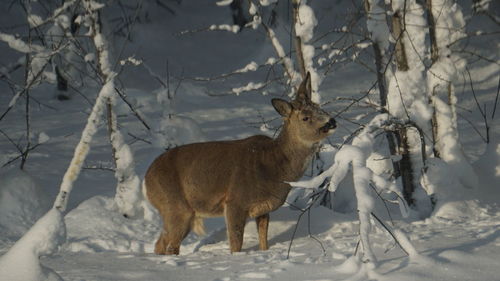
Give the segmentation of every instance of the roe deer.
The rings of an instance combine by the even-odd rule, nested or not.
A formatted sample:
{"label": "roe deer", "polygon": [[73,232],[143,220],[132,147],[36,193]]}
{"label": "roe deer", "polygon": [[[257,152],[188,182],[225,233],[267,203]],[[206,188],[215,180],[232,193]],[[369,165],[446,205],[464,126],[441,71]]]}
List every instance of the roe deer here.
{"label": "roe deer", "polygon": [[184,145],[172,149],[164,153],[154,160],[146,173],[143,187],[145,194],[150,202],[159,212],[163,221],[163,229],[155,246],[155,254],[179,254],[180,243],[192,229],[199,234],[203,232],[203,217],[225,216],[231,253],[241,251],[245,224],[248,217],[256,219],[259,239],[259,249],[264,250],[268,249],[267,236],[270,212],[280,207],[284,202],[291,188],[288,183],[300,179],[318,146],[319,142],[326,138],[336,127],[335,120],[311,101],[310,75],[308,74],[300,86],[295,99],[291,103],[281,99],[273,99],[272,103],[277,112],[283,117],[284,121],[280,134],[276,139],[260,135],[252,136],[245,139],[230,141],[217,141]]}

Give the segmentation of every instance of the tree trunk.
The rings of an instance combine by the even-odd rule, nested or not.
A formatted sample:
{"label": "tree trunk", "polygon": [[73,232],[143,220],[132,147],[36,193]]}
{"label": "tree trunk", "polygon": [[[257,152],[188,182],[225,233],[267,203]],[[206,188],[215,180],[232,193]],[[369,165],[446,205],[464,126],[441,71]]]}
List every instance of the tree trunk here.
{"label": "tree trunk", "polygon": [[429,35],[431,47],[431,61],[433,65],[439,58],[439,51],[437,43],[436,32],[436,24],[432,11],[432,0],[426,0],[427,16],[427,21],[429,28]]}
{"label": "tree trunk", "polygon": [[[436,23],[432,11],[432,0],[426,0],[425,4],[427,12],[427,23],[429,27],[429,35],[431,47],[431,63],[433,64],[437,62],[439,58],[439,49],[437,44],[436,31]],[[431,96],[429,103],[432,104],[433,112],[431,122],[432,131],[433,151],[435,157],[440,158],[440,152],[437,147],[438,135],[438,120],[434,102],[433,99],[437,94],[434,87],[433,89],[428,89],[432,91]]]}
{"label": "tree trunk", "polygon": [[409,69],[405,48],[402,38],[404,35],[404,29],[401,17],[400,12],[396,12],[392,18],[392,29],[393,35],[396,40],[396,47],[395,51],[397,68],[400,71],[408,71]]}
{"label": "tree trunk", "polygon": [[[374,53],[376,70],[377,80],[377,85],[379,90],[380,108],[379,112],[383,113],[387,112],[387,95],[388,97],[387,85],[385,75],[386,66],[384,62],[384,57],[382,49],[378,41],[372,39],[372,45]],[[388,143],[390,155],[398,155],[397,146],[395,140],[394,133],[386,130],[386,138]],[[400,167],[398,162],[391,161],[393,166],[393,175],[395,179],[401,176]],[[370,15],[372,8],[370,4],[369,0],[364,0],[365,14]]]}
{"label": "tree trunk", "polygon": [[300,20],[299,17],[299,11],[298,11],[300,3],[300,0],[294,0],[293,3],[293,15],[294,19],[293,23],[294,37],[294,42],[297,60],[299,69],[302,79],[306,78],[306,71],[304,58],[302,48],[302,41],[300,37],[296,35],[295,28],[296,23]]}
{"label": "tree trunk", "polygon": [[[402,157],[402,158],[399,164],[402,181],[403,191],[403,195],[409,206],[414,205],[414,201],[412,195],[416,188],[414,182],[414,170],[411,159],[410,146],[408,139],[408,128],[402,126],[397,133],[398,144],[399,148],[399,153]],[[399,11],[392,16],[393,37],[397,39],[395,52],[396,58],[397,71],[408,71],[409,69],[408,62],[403,39],[404,33],[404,27],[402,22],[402,18]]]}

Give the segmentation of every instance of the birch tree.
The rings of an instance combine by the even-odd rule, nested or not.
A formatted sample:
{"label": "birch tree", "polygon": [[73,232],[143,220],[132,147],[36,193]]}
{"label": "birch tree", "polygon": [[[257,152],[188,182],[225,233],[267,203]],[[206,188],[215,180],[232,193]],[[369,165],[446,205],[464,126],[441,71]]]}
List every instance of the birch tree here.
{"label": "birch tree", "polygon": [[465,71],[466,61],[451,50],[451,44],[465,37],[465,22],[461,9],[455,1],[427,0],[426,4],[431,48],[431,66],[427,72],[428,91],[434,108],[433,123],[433,135],[436,155],[449,165],[464,186],[472,188],[476,187],[478,180],[473,169],[466,158],[459,140],[456,108],[457,98],[455,94],[455,81],[459,79],[459,74]]}
{"label": "birch tree", "polygon": [[[432,108],[428,105],[425,58],[426,56],[424,12],[423,8],[414,1],[391,1],[390,29],[387,23],[386,16],[386,9],[380,1],[368,0],[364,2],[367,15],[367,27],[372,43],[374,53],[380,104],[379,111],[385,112],[407,124],[399,127],[395,134],[395,140],[389,131],[386,136],[391,155],[399,154],[401,158],[397,161],[393,161],[394,177],[400,179],[404,196],[407,202],[418,210],[420,217],[427,217],[431,211],[430,201],[420,184],[421,172],[425,164],[424,162],[427,157],[425,148],[429,143],[429,137],[432,130],[431,124]],[[395,70],[392,71],[390,63],[392,57],[395,63]],[[391,42],[394,42],[394,53],[390,54]]]}
{"label": "birch tree", "polygon": [[[112,69],[110,58],[109,45],[103,32],[99,17],[99,9],[105,7],[90,0],[84,0],[82,4],[88,19],[87,23],[95,48],[99,75],[104,85],[98,97],[87,126],[82,134],[82,139],[76,149],[75,154],[61,185],[61,190],[57,198],[55,206],[63,211],[66,207],[67,199],[73,183],[81,169],[81,164],[85,158],[88,152],[91,139],[97,128],[92,127],[98,123],[103,114],[104,107],[107,109],[108,129],[113,152],[113,157],[116,167],[115,176],[118,182],[115,200],[120,212],[126,216],[134,216],[139,207],[140,198],[140,180],[135,171],[133,160],[133,155],[130,148],[124,141],[123,136],[119,130],[116,116],[114,109],[117,94],[114,81],[116,74]],[[86,150],[87,153],[81,153]]]}
{"label": "birch tree", "polygon": [[404,196],[411,205],[415,205],[421,218],[429,215],[431,211],[430,201],[420,185],[420,178],[424,160],[422,154],[423,141],[430,136],[432,110],[428,103],[424,59],[426,55],[425,35],[426,37],[424,10],[415,0],[407,1],[392,1],[392,34],[395,41],[395,52],[396,70],[390,79],[388,90],[388,112],[395,117],[404,120],[414,122],[415,126],[404,128],[397,133],[401,145],[399,147],[402,158],[400,164]]}

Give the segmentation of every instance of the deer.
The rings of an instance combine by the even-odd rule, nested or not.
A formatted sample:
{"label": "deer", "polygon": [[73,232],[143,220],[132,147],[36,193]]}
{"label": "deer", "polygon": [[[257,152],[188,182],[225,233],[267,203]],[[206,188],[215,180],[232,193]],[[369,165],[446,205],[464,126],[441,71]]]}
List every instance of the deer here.
{"label": "deer", "polygon": [[203,218],[224,216],[231,254],[242,250],[244,228],[249,217],[256,220],[260,251],[268,249],[268,232],[270,213],[283,205],[291,189],[290,182],[300,180],[318,149],[320,142],[333,133],[336,127],[336,120],[311,101],[311,78],[308,72],[296,91],[295,99],[289,102],[279,98],[273,98],[271,102],[274,108],[283,118],[282,127],[277,137],[273,138],[261,134],[238,140],[201,142],[183,145],[170,149],[156,158],[148,168],[143,183],[143,191],[147,199],[157,210],[163,222],[163,228],[155,245],[154,253],[160,255],[179,255],[181,242],[192,230],[199,235],[204,235]]}

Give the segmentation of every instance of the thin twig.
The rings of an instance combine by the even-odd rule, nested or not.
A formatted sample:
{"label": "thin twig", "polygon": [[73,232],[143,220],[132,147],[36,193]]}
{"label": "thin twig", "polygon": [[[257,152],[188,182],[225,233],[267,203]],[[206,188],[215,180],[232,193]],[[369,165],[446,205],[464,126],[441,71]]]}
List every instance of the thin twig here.
{"label": "thin twig", "polygon": [[482,108],[481,107],[477,98],[477,96],[475,92],[472,79],[471,74],[467,66],[465,69],[468,75],[470,84],[471,90],[473,94],[474,99],[482,117],[485,123],[486,135],[486,141],[488,144],[490,140],[489,133],[489,126],[487,117],[486,110]]}
{"label": "thin twig", "polygon": [[409,254],[404,248],[399,241],[395,236],[390,228],[386,226],[378,216],[376,216],[372,211],[371,214],[385,229],[392,237],[397,244],[406,255],[409,256]]}
{"label": "thin twig", "polygon": [[151,128],[140,114],[134,107],[127,99],[125,93],[124,93],[116,87],[115,86],[115,90],[123,101],[124,101],[133,113],[137,118],[144,126],[148,131],[152,129]]}
{"label": "thin twig", "polygon": [[491,119],[494,119],[496,111],[497,106],[500,93],[500,76],[499,74],[499,79],[497,89],[494,105],[493,111],[491,117]]}

